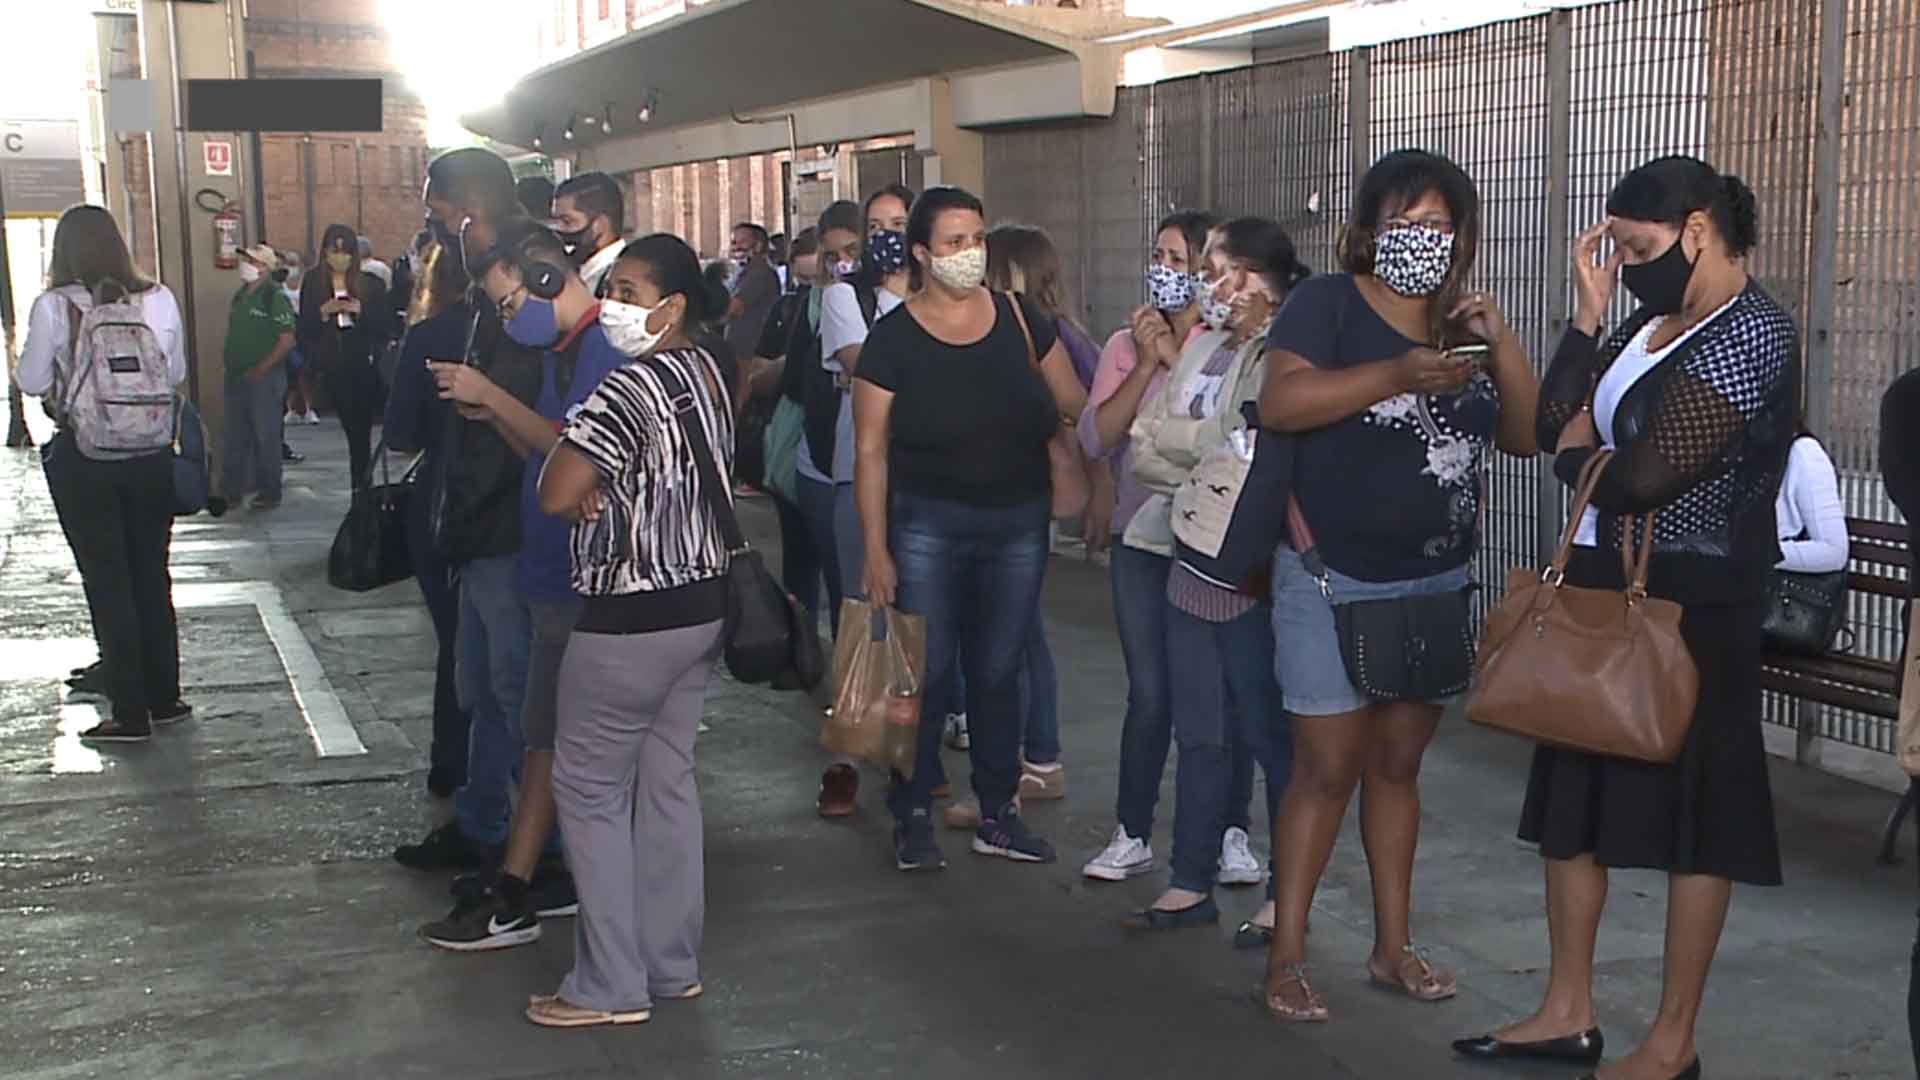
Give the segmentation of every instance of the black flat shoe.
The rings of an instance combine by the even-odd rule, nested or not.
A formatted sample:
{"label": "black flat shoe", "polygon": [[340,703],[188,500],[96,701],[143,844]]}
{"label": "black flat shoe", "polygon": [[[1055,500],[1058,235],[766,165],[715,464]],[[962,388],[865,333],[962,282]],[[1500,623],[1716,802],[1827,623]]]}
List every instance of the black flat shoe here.
{"label": "black flat shoe", "polygon": [[1233,948],[1237,950],[1245,950],[1266,949],[1270,946],[1274,936],[1273,928],[1260,926],[1250,921],[1242,923],[1236,930],[1233,940]]}
{"label": "black flat shoe", "polygon": [[1219,921],[1219,910],[1213,898],[1209,897],[1184,909],[1169,911],[1149,908],[1130,914],[1121,921],[1124,929],[1146,932],[1181,929],[1217,925]]}
{"label": "black flat shoe", "polygon": [[[1701,1080],[1703,1073],[1700,1059],[1696,1057],[1695,1061],[1686,1069],[1674,1076],[1671,1080]],[[1598,1080],[1594,1074],[1589,1073],[1584,1075],[1580,1080]]]}
{"label": "black flat shoe", "polygon": [[1601,1060],[1604,1052],[1604,1038],[1600,1029],[1594,1028],[1582,1033],[1552,1039],[1523,1043],[1501,1041],[1491,1034],[1453,1041],[1452,1048],[1460,1056],[1478,1060],[1544,1060],[1577,1065],[1595,1065]]}

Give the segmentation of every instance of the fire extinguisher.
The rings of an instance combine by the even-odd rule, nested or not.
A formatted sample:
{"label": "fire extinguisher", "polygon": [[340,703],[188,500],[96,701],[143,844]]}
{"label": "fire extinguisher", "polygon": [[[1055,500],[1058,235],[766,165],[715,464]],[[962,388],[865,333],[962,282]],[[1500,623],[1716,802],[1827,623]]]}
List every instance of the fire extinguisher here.
{"label": "fire extinguisher", "polygon": [[199,191],[195,197],[195,202],[201,209],[211,211],[215,254],[214,265],[222,269],[233,269],[239,265],[239,254],[242,244],[242,212],[238,204],[226,198],[222,193],[210,188]]}

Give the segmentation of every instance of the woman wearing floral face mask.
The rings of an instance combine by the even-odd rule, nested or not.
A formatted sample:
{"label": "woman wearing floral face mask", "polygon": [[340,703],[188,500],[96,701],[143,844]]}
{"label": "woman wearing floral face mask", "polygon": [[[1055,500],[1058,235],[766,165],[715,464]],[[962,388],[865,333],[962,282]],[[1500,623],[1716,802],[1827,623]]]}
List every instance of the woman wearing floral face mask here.
{"label": "woman wearing floral face mask", "polygon": [[[1018,811],[1020,716],[1016,674],[1047,561],[1051,499],[1048,445],[1067,417],[1078,418],[1085,397],[1051,319],[1030,302],[986,290],[986,229],[981,202],[958,188],[935,188],[915,204],[908,229],[912,299],[876,324],[863,349],[855,379],[859,516],[865,532],[865,586],[870,602],[898,606],[927,617],[928,698],[949,700],[956,655],[964,672],[974,788],[984,815],[971,844],[976,853],[1024,862],[1052,862],[1053,846],[1029,832]],[[930,814],[942,729],[922,723],[914,778],[894,777],[888,803],[895,816],[895,864],[902,872],[943,868]]]}
{"label": "woman wearing floral face mask", "polygon": [[[1263,597],[1216,585],[1181,565],[1168,571],[1160,598],[1173,731],[1180,745],[1170,887],[1149,907],[1125,919],[1128,929],[1152,931],[1212,925],[1220,915],[1212,894],[1214,884],[1254,884],[1264,876],[1248,848],[1250,770],[1239,776],[1236,758],[1256,760],[1267,775],[1266,821],[1270,822],[1289,775],[1289,733],[1274,684],[1272,623]],[[1266,332],[1281,302],[1307,275],[1286,232],[1270,219],[1244,218],[1227,223],[1217,249],[1227,264],[1209,300],[1230,310],[1225,329],[1197,334],[1170,375],[1164,391],[1141,412],[1130,433],[1134,475],[1152,494],[1126,527],[1125,545],[1171,558],[1174,548],[1172,497],[1202,461],[1246,426],[1241,407],[1257,398],[1263,379]],[[1267,907],[1235,937],[1241,947],[1264,945],[1273,912]]]}
{"label": "woman wearing floral face mask", "polygon": [[[1484,455],[1492,445],[1517,456],[1532,456],[1537,383],[1524,350],[1491,297],[1465,289],[1479,242],[1480,202],[1472,182],[1453,162],[1423,151],[1399,151],[1380,160],[1363,178],[1340,254],[1345,273],[1313,279],[1296,290],[1272,328],[1259,412],[1265,426],[1294,435],[1298,455],[1294,494],[1307,535],[1296,529],[1295,543],[1317,557],[1311,562],[1285,544],[1276,554],[1273,575],[1276,675],[1293,722],[1293,772],[1273,833],[1278,912],[1266,988],[1266,1006],[1280,1020],[1320,1021],[1329,1014],[1303,968],[1308,909],[1355,786],[1361,786],[1361,822],[1374,895],[1375,942],[1366,970],[1372,981],[1423,1002],[1455,995],[1455,976],[1430,964],[1412,942],[1408,915],[1420,813],[1417,773],[1446,702],[1418,695],[1388,701],[1361,692],[1344,656],[1334,605],[1375,601],[1427,611],[1445,607],[1429,598],[1463,597],[1478,540]],[[1487,345],[1480,356],[1442,351],[1455,342]],[[1467,633],[1465,604],[1459,603],[1460,634]]]}

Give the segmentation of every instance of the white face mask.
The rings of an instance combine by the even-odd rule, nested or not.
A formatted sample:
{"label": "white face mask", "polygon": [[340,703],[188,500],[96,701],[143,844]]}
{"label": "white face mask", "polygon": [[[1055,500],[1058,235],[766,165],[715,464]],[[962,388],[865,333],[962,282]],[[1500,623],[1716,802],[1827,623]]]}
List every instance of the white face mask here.
{"label": "white face mask", "polygon": [[611,300],[602,300],[600,309],[599,322],[611,345],[622,354],[630,358],[637,358],[651,354],[666,335],[671,325],[658,331],[649,330],[647,324],[650,316],[664,307],[665,301],[650,308]]}
{"label": "white face mask", "polygon": [[836,278],[850,278],[860,270],[860,262],[856,260],[843,260],[835,263],[833,269]]}
{"label": "white face mask", "polygon": [[262,271],[260,267],[250,262],[242,262],[239,268],[239,275],[244,284],[256,284],[262,277]]}
{"label": "white face mask", "polygon": [[942,284],[957,291],[968,290],[979,286],[984,282],[987,265],[987,253],[984,245],[951,254],[931,257],[929,269],[932,276]]}

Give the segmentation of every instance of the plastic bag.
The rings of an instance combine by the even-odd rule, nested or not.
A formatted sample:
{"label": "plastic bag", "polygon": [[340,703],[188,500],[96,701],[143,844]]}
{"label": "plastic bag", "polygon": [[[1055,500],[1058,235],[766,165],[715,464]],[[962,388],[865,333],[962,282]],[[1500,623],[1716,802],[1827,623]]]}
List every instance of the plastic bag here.
{"label": "plastic bag", "polygon": [[835,701],[822,729],[821,742],[826,749],[894,770],[909,779],[914,774],[926,664],[925,618],[851,599],[843,602],[834,659]]}

